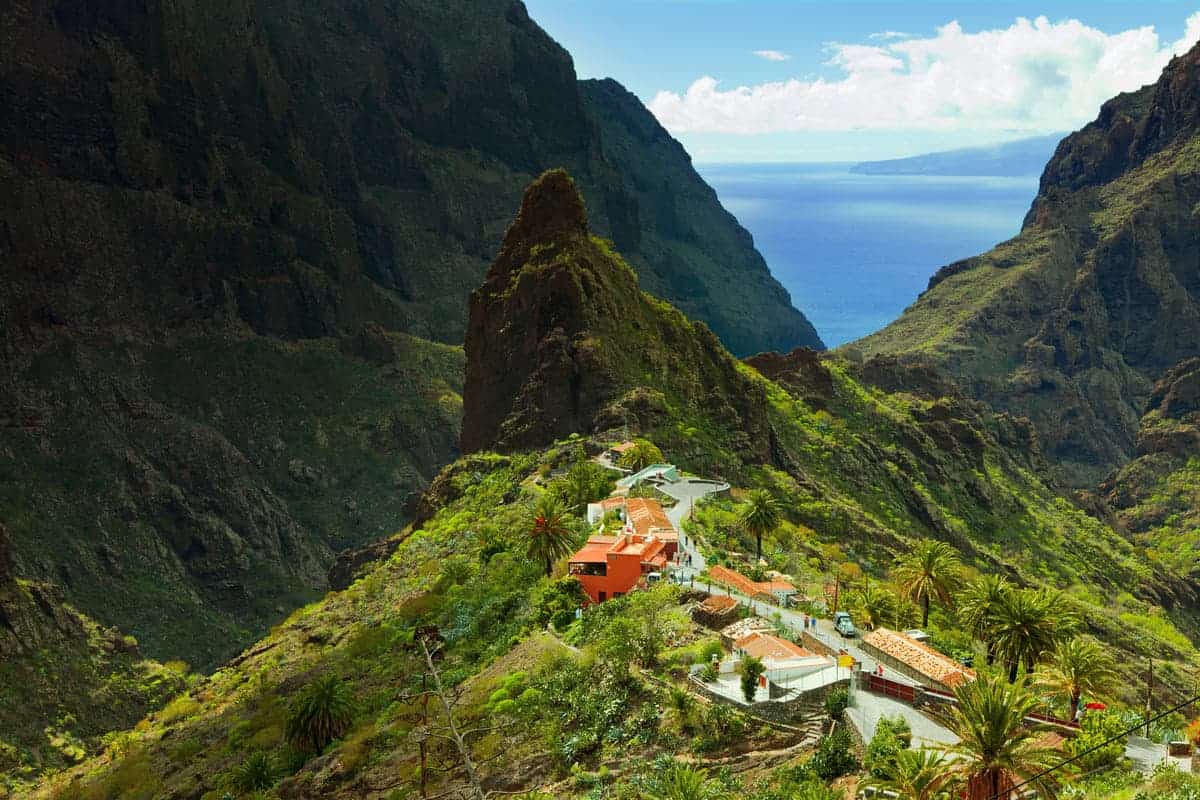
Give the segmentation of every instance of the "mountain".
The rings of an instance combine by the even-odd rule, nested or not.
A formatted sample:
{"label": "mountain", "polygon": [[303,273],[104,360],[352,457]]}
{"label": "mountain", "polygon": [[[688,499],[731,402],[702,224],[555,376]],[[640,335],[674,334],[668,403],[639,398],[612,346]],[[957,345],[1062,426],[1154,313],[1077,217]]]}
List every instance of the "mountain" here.
{"label": "mountain", "polygon": [[18,575],[57,584],[79,609],[137,636],[147,654],[214,666],[296,606],[324,592],[335,552],[379,539],[403,527],[416,494],[457,452],[468,297],[491,263],[526,182],[548,167],[569,166],[593,208],[592,229],[616,242],[645,282],[707,322],[738,353],[821,342],[767,270],[746,234],[693,172],[686,154],[619,86],[577,82],[570,56],[540,29],[516,0],[385,0],[369,3],[234,0],[217,10],[194,1],[101,5],[39,0],[0,9],[0,183],[0,323],[0,514],[10,529]]}
{"label": "mountain", "polygon": [[929,288],[891,326],[852,345],[861,355],[893,354],[934,363],[952,373],[967,392],[1005,410],[1033,419],[1047,454],[1070,483],[1091,487],[1134,456],[1140,421],[1155,382],[1180,361],[1200,354],[1200,250],[1194,234],[1200,193],[1200,135],[1200,48],[1168,64],[1158,82],[1106,102],[1096,120],[1062,141],[1042,175],[1039,190],[1020,234],[986,254],[943,267],[930,281]]}
{"label": "mountain", "polygon": [[[516,793],[538,789],[581,797],[600,784],[635,793],[677,756],[714,770],[735,763],[738,791],[791,769],[817,742],[795,726],[778,730],[719,703],[698,703],[694,722],[681,722],[666,707],[668,691],[693,685],[687,671],[716,637],[688,622],[685,609],[703,594],[666,583],[591,608],[577,621],[578,583],[530,556],[531,505],[542,494],[579,491],[571,476],[601,469],[591,460],[627,425],[656,442],[679,467],[709,478],[716,465],[734,485],[732,495],[696,504],[684,528],[715,560],[731,562],[747,547],[738,501],[749,488],[768,489],[778,500],[781,520],[764,538],[764,560],[818,592],[822,575],[854,575],[844,597],[859,610],[896,556],[927,537],[951,543],[971,569],[1034,587],[1072,587],[1056,599],[1056,614],[1072,614],[1119,655],[1126,701],[1144,702],[1135,671],[1151,655],[1162,685],[1193,685],[1184,666],[1197,652],[1178,626],[1197,625],[1195,597],[1106,523],[1088,514],[1051,484],[1031,425],[965,397],[935,371],[887,355],[857,362],[804,349],[736,361],[706,328],[643,291],[625,260],[589,230],[584,204],[568,174],[554,169],[533,180],[484,284],[474,293],[465,348],[464,445],[475,451],[445,469],[422,499],[422,517],[351,585],[297,611],[251,647],[188,691],[179,714],[152,713],[132,732],[125,750],[50,777],[31,796],[42,798],[141,796],[180,800],[258,788],[286,797],[352,798],[450,791],[467,783],[456,748],[441,743],[451,713],[477,762],[472,775],[487,790]],[[287,734],[309,686],[330,686],[350,715],[336,737],[313,750]],[[973,652],[974,641],[939,607],[928,627],[940,648]],[[584,483],[582,502],[599,499],[612,486]],[[818,710],[806,722],[827,730],[829,719]],[[747,433],[744,444],[731,446],[725,435]]]}
{"label": "mountain", "polygon": [[895,159],[861,162],[850,167],[851,172],[863,174],[886,175],[981,176],[1016,177],[1040,175],[1061,139],[1063,134],[1051,134],[986,146],[963,148]]}
{"label": "mountain", "polygon": [[545,173],[530,185],[519,212],[482,287],[473,294],[467,335],[462,438],[463,451],[525,449],[545,446],[561,437],[619,427],[632,417],[634,423],[652,425],[661,420],[700,417],[720,421],[719,430],[705,431],[707,441],[734,450],[734,458],[763,459],[767,443],[765,394],[748,380],[706,325],[691,322],[677,310],[643,292],[631,267],[602,240],[590,235],[584,204],[570,177],[562,169]]}
{"label": "mountain", "polygon": [[1169,370],[1154,386],[1146,412],[1140,421],[1134,459],[1104,481],[1101,487],[1102,495],[1134,542],[1167,569],[1193,582],[1200,582],[1200,562],[1196,559],[1200,544],[1200,359],[1190,359]]}

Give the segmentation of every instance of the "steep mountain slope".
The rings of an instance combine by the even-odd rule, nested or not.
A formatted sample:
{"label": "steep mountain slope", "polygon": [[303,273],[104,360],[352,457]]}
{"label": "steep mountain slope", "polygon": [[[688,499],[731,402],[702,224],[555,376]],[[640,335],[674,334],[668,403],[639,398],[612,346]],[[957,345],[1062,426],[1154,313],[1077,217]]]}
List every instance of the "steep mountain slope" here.
{"label": "steep mountain slope", "polygon": [[1020,235],[986,254],[945,267],[931,279],[929,289],[893,324],[853,346],[866,354],[889,353],[929,359],[949,370],[970,393],[1033,420],[1049,455],[1075,485],[1093,485],[1134,453],[1138,422],[1155,380],[1179,360],[1200,354],[1200,244],[1197,239],[1195,210],[1200,202],[1200,51],[1199,47],[1170,63],[1157,83],[1107,102],[1094,122],[1063,140],[1045,170],[1038,193]]}
{"label": "steep mountain slope", "polygon": [[[577,658],[543,628],[563,583],[546,577],[528,551],[530,504],[580,452],[596,452],[610,438],[584,434],[624,420],[605,405],[642,397],[629,425],[664,446],[668,458],[694,471],[718,464],[740,488],[773,487],[787,519],[770,541],[771,556],[805,571],[853,561],[876,578],[914,539],[932,536],[953,542],[971,565],[1034,586],[1068,586],[1062,605],[1077,610],[1088,628],[1120,650],[1126,670],[1141,656],[1154,655],[1159,678],[1183,684],[1176,666],[1196,653],[1159,604],[1181,585],[1162,578],[1129,542],[1058,494],[1043,480],[1036,439],[1028,425],[954,394],[936,399],[875,388],[889,383],[935,387],[937,378],[885,357],[857,365],[804,350],[735,361],[705,328],[641,291],[628,265],[587,231],[582,202],[566,174],[552,170],[533,182],[485,284],[473,297],[463,433],[475,447],[501,446],[513,453],[476,452],[444,470],[423,500],[423,521],[397,540],[394,552],[348,588],[298,611],[258,643],[191,690],[191,713],[181,717],[152,716],[134,732],[124,752],[90,762],[46,783],[37,797],[220,798],[256,752],[274,757],[271,797],[384,798],[418,792],[422,752],[435,764],[454,763],[454,754],[424,735],[444,723],[418,699],[425,665],[415,637],[422,632],[445,645],[437,669],[461,691],[460,722],[486,730],[476,740],[484,786],[506,792],[550,786],[553,794],[583,796],[594,769],[618,782],[643,758],[661,772],[658,756],[721,757],[727,753],[697,737],[672,734],[657,700],[665,672],[629,668],[631,648],[646,634],[641,624],[620,616],[643,591],[589,612],[576,630],[618,620],[619,651]],[[320,753],[298,752],[286,739],[287,702],[320,675],[340,679],[358,709],[349,728]],[[704,527],[709,504],[700,504],[692,530],[715,552],[721,531]],[[734,453],[720,437],[736,425],[755,435]],[[681,355],[676,371],[659,370],[654,359],[669,351]],[[513,393],[495,406],[474,399],[481,389]],[[430,796],[445,788],[446,773],[428,771]],[[530,690],[494,693],[508,677]],[[577,370],[593,367],[605,381],[590,383]],[[749,399],[730,408],[734,388]]]}
{"label": "steep mountain slope", "polygon": [[136,642],[114,629],[103,629],[64,603],[56,587],[16,579],[11,575],[9,546],[4,527],[0,525],[0,721],[0,795],[6,796],[13,782],[34,779],[40,772],[70,765],[97,751],[101,734],[129,727],[185,687],[184,664],[171,669],[141,658]]}
{"label": "steep mountain slope", "polygon": [[731,449],[734,458],[762,459],[766,454],[765,395],[744,376],[704,323],[692,323],[674,308],[642,292],[634,272],[605,242],[590,235],[583,203],[570,177],[561,169],[545,173],[531,184],[484,285],[472,295],[468,330],[462,444],[464,451],[537,447],[576,432],[586,433],[623,424],[631,413],[651,424],[664,419],[698,417],[719,421],[717,430],[704,431],[712,445]]}
{"label": "steep mountain slope", "polygon": [[1147,548],[1147,554],[1167,569],[1194,582],[1200,582],[1200,359],[1191,359],[1171,369],[1155,386],[1138,431],[1136,455],[1132,461],[1106,480],[1101,488],[1105,498],[1137,545]]}
{"label": "steep mountain slope", "polygon": [[[689,184],[675,216],[705,214],[723,224],[687,227],[671,224],[675,188],[665,182],[639,188],[635,174],[648,162],[637,141],[608,145],[600,122],[608,97],[583,97],[569,56],[530,20],[519,2],[237,0],[216,10],[199,3],[84,4],[39,0],[0,9],[0,280],[0,514],[11,530],[20,575],[59,583],[79,607],[136,635],[149,653],[208,666],[229,655],[297,603],[323,590],[333,551],[374,540],[403,526],[407,500],[456,454],[466,298],[481,279],[529,176],[559,164],[575,170],[595,208],[594,228],[622,245],[636,268],[722,332],[741,351],[819,341],[753,251],[748,236],[697,186]],[[681,148],[653,138],[664,176],[690,170]],[[732,281],[745,290],[731,301]]]}
{"label": "steep mountain slope", "polygon": [[793,311],[786,291],[771,275],[747,232],[720,204],[713,189],[696,172],[686,151],[636,98],[613,79],[580,81],[580,88],[585,107],[601,128],[601,151],[608,162],[620,166],[624,190],[635,201],[640,224],[637,240],[626,242],[613,238],[617,247],[637,271],[644,290],[671,303],[691,319],[706,322],[732,353],[743,354],[804,346],[821,349],[821,340],[812,325]]}

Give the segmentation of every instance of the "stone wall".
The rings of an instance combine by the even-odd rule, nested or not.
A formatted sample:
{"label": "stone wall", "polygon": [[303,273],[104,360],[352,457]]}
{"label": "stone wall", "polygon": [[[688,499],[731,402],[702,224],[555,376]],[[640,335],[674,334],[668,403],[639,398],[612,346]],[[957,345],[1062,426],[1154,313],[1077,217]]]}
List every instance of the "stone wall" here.
{"label": "stone wall", "polygon": [[693,688],[711,701],[731,705],[756,717],[770,721],[787,724],[792,723],[817,714],[824,714],[824,700],[831,691],[838,688],[849,688],[850,682],[848,678],[837,681],[818,688],[798,693],[785,700],[772,700],[753,703],[748,705],[733,700],[714,691],[693,675],[692,680]]}

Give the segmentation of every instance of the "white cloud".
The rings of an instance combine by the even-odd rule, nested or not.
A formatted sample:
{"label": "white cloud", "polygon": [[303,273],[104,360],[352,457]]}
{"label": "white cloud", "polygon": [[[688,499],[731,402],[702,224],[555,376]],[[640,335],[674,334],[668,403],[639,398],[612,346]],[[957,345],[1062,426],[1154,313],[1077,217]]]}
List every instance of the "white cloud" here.
{"label": "white cloud", "polygon": [[702,132],[752,134],[814,130],[1005,130],[1017,133],[1050,132],[1074,128],[1094,118],[1100,105],[1115,94],[1155,81],[1171,55],[1184,52],[1200,38],[1200,14],[1189,16],[1185,36],[1176,42],[1162,42],[1152,26],[1108,34],[1072,19],[1052,24],[1046,17],[1020,18],[1007,28],[968,33],[956,21],[946,24],[930,37],[892,35],[885,44],[833,44],[829,64],[844,73],[839,79],[793,79],[725,89],[715,77],[701,76],[682,94],[662,90],[648,103],[651,110],[673,134]]}
{"label": "white cloud", "polygon": [[753,54],[768,61],[779,62],[787,61],[791,59],[791,55],[777,50],[755,50]]}
{"label": "white cloud", "polygon": [[869,38],[875,40],[885,40],[903,38],[911,38],[911,34],[899,31],[889,30],[869,34]]}

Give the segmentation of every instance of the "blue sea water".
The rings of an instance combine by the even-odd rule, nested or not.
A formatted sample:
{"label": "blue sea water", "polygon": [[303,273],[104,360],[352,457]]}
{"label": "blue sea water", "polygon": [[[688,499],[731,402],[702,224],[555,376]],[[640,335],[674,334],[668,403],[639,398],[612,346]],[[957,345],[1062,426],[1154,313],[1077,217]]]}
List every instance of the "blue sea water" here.
{"label": "blue sea water", "polygon": [[945,264],[980,253],[1017,233],[1037,189],[1038,176],[1012,177],[877,175],[850,173],[850,164],[697,164],[698,171],[717,192],[723,205],[749,230],[776,278],[790,291],[793,302],[813,322],[827,346],[836,346],[872,333],[896,318],[926,288],[929,277]]}

